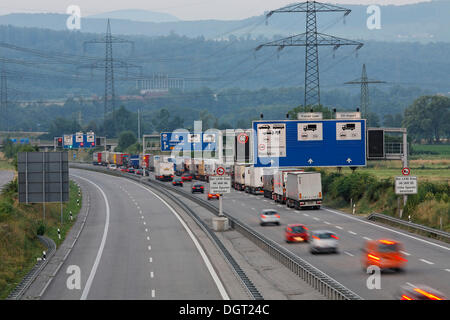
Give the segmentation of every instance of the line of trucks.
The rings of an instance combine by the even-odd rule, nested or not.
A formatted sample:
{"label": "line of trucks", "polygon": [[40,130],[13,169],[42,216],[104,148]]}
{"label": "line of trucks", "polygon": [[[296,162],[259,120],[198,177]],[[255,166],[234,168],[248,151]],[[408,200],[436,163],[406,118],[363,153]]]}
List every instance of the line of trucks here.
{"label": "line of trucks", "polygon": [[175,158],[165,155],[133,155],[122,153],[104,151],[104,152],[94,152],[93,157],[94,164],[103,165],[115,164],[119,166],[124,166],[138,168],[146,168],[150,171],[154,171],[156,179],[162,181],[172,181],[175,175],[179,176],[187,174],[196,180],[208,182],[211,175],[216,175],[216,171],[219,166],[225,168],[225,175],[231,176],[233,189],[257,195],[262,194],[268,198],[292,208],[299,208],[310,207],[319,209],[322,203],[322,195],[321,176],[319,172],[306,172],[300,168],[262,168],[243,163],[236,163],[232,165],[222,165],[215,159]]}
{"label": "line of trucks", "polygon": [[310,208],[319,209],[322,203],[322,195],[321,174],[318,172],[306,172],[302,169],[298,168],[268,168],[256,167],[246,164],[235,164],[233,168],[233,179],[232,184],[234,189],[252,194],[263,194],[265,198],[269,198],[281,204],[285,204],[289,207],[298,209],[307,207]]}

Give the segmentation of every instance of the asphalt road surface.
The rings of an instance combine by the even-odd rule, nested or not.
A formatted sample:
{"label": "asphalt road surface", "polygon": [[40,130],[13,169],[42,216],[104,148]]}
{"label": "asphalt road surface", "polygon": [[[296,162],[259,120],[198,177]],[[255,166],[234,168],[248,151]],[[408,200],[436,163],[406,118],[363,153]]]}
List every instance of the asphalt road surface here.
{"label": "asphalt road surface", "polygon": [[[59,271],[44,293],[42,299],[199,299],[225,299],[228,295],[221,290],[220,280],[214,278],[214,273],[205,261],[190,235],[177,217],[163,201],[143,187],[132,181],[103,174],[81,170],[70,169],[73,178],[86,185],[90,194],[90,209],[88,219],[79,239]],[[80,270],[81,288],[74,288],[76,273],[72,270]]]}
{"label": "asphalt road surface", "polygon": [[[232,190],[231,194],[225,194],[223,199],[224,211],[235,217],[269,238],[281,245],[308,262],[365,299],[392,299],[402,285],[410,285],[425,284],[443,293],[446,297],[450,299],[450,248],[448,244],[423,237],[402,230],[371,222],[361,218],[340,212],[336,210],[325,208],[318,210],[296,210],[277,203],[260,195],[251,195],[241,191]],[[365,242],[372,239],[392,239],[403,243],[405,257],[408,261],[404,272],[396,273],[387,271],[381,273],[381,289],[368,289],[367,282],[369,275],[362,268],[361,260],[362,250]],[[340,254],[310,254],[308,243],[300,243],[286,244],[284,236],[286,225],[292,223],[301,223],[305,225],[311,230],[329,230],[335,232],[340,238]],[[259,214],[262,209],[276,209],[281,217],[281,226],[259,226]],[[183,189],[189,193],[192,182],[185,182]],[[195,181],[193,182],[205,184],[205,190],[208,190],[208,183]],[[206,194],[195,194],[201,198],[206,199]],[[218,207],[218,200],[209,200]]]}

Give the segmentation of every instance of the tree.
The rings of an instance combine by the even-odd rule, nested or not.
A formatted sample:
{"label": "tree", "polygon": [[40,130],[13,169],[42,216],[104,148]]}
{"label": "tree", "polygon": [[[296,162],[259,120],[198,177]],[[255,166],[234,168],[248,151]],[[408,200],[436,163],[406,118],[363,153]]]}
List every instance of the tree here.
{"label": "tree", "polygon": [[123,151],[129,147],[130,146],[137,142],[137,139],[135,135],[132,131],[125,131],[120,133],[119,138],[118,144],[117,148],[122,151]]}
{"label": "tree", "polygon": [[450,137],[450,98],[442,96],[423,96],[415,100],[412,105],[405,109],[403,125],[407,128],[409,134],[416,139],[427,139],[429,143],[440,143],[441,137]]}

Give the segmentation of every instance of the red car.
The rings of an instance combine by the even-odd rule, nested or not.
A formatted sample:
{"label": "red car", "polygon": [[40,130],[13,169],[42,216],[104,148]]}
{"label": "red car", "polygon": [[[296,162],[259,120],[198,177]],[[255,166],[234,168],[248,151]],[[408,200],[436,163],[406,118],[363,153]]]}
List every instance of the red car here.
{"label": "red car", "polygon": [[192,179],[192,175],[184,174],[181,176],[181,179],[184,181],[192,181],[193,177]]}
{"label": "red car", "polygon": [[220,195],[221,194],[214,194],[208,193],[208,200],[215,199],[219,199]]}
{"label": "red car", "polygon": [[285,230],[285,234],[286,242],[308,242],[309,237],[308,232],[307,233],[308,228],[301,224],[288,224]]}

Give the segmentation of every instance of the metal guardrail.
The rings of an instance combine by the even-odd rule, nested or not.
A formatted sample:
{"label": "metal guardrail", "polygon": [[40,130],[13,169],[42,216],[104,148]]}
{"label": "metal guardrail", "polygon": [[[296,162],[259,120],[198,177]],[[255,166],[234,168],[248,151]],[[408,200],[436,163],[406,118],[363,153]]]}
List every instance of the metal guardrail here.
{"label": "metal guardrail", "polygon": [[28,289],[33,282],[42,270],[47,264],[56,251],[56,246],[55,242],[51,239],[44,236],[38,236],[39,240],[47,247],[46,256],[45,260],[38,261],[35,265],[10,294],[7,298],[7,300],[19,300],[27,289]]}
{"label": "metal guardrail", "polygon": [[[307,262],[283,247],[252,229],[237,219],[230,216],[227,212],[222,213],[228,217],[231,227],[245,236],[270,255],[297,275],[316,290],[327,298],[333,300],[362,300],[362,298],[327,275]],[[172,186],[156,181],[149,181],[150,184],[156,184],[173,191],[193,201],[207,209],[218,216],[218,208],[207,202],[179,189],[173,188]],[[123,174],[120,172],[108,172],[109,170],[102,168],[103,169],[88,168],[80,166],[78,168],[108,173],[113,175],[131,178],[130,174]]]}
{"label": "metal guardrail", "polygon": [[[224,211],[223,214],[228,217],[231,227],[245,236],[259,247],[265,251],[274,258],[281,263],[320,293],[329,299],[334,300],[362,300],[362,298],[327,275],[307,262],[275,242],[252,229],[245,224]],[[200,199],[188,193],[156,181],[151,181],[151,183],[157,183],[163,185],[166,189],[170,189],[202,206],[212,212],[213,214],[218,215],[218,209],[210,203],[205,200]]]}
{"label": "metal guardrail", "polygon": [[381,219],[384,220],[405,226],[409,228],[415,229],[417,231],[426,232],[424,233],[432,234],[438,237],[442,237],[448,239],[446,240],[450,240],[450,233],[440,230],[410,222],[393,217],[387,215],[376,213],[372,213],[366,218],[369,220]]}

